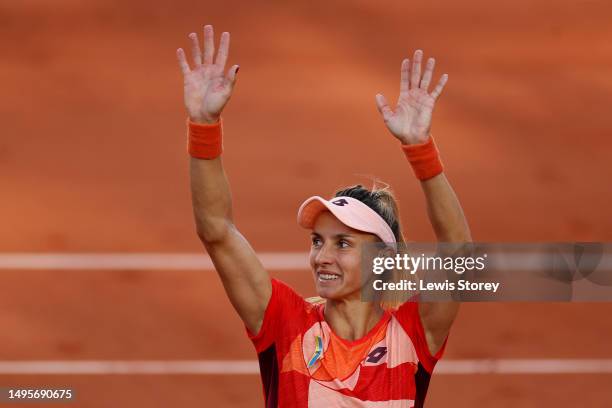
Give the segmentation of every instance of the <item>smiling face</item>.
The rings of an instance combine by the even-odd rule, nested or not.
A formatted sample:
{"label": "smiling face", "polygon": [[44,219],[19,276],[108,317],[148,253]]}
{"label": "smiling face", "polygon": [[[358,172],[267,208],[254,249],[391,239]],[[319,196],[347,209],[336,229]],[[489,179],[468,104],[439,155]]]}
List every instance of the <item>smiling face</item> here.
{"label": "smiling face", "polygon": [[312,242],[310,253],[310,263],[313,274],[318,295],[324,298],[333,299],[360,298],[360,290],[362,285],[361,276],[361,257],[363,244],[375,242],[379,239],[374,235],[353,229],[343,224],[334,216],[327,211],[320,214],[315,222],[311,236]]}

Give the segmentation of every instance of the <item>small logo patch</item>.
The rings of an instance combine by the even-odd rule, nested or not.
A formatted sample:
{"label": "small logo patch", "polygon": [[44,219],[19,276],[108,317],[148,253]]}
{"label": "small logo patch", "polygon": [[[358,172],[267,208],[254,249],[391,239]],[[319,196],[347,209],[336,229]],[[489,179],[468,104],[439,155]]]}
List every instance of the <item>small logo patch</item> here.
{"label": "small logo patch", "polygon": [[381,360],[383,356],[387,353],[387,347],[380,346],[375,349],[369,354],[367,359],[366,362],[370,363],[374,363],[374,364]]}
{"label": "small logo patch", "polygon": [[312,356],[308,362],[306,367],[310,368],[322,357],[323,347],[323,342],[321,337],[319,336],[315,336],[315,350]]}
{"label": "small logo patch", "polygon": [[332,203],[338,206],[342,206],[347,205],[349,204],[347,200],[345,199],[337,199],[339,200],[332,201]]}

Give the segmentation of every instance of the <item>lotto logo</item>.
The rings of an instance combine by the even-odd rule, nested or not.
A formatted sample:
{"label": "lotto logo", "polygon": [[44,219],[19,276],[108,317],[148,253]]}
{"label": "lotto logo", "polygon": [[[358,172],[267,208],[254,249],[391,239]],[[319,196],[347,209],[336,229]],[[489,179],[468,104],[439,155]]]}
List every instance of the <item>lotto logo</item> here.
{"label": "lotto logo", "polygon": [[381,346],[379,347],[378,347],[368,354],[368,359],[367,357],[366,362],[370,363],[374,363],[374,364],[381,360],[383,356],[387,353],[387,347]]}
{"label": "lotto logo", "polygon": [[332,201],[332,203],[339,206],[343,206],[348,204],[348,201],[345,199],[337,199],[339,200]]}

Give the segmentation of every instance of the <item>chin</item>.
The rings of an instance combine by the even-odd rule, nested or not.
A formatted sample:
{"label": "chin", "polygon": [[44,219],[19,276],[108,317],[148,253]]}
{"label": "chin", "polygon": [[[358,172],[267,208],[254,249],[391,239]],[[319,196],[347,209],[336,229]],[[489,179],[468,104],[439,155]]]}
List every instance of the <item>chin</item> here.
{"label": "chin", "polygon": [[339,298],[340,291],[336,289],[326,288],[321,288],[318,284],[316,290],[319,297],[326,299],[335,299]]}
{"label": "chin", "polygon": [[350,288],[345,285],[340,285],[333,287],[326,285],[322,285],[317,282],[316,287],[317,294],[322,298],[330,300],[339,300],[344,299],[348,297],[355,292],[359,292],[359,288],[355,289]]}
{"label": "chin", "polygon": [[330,285],[318,282],[315,282],[317,294],[321,297],[327,299],[338,299],[342,297],[342,295],[345,291],[343,285]]}

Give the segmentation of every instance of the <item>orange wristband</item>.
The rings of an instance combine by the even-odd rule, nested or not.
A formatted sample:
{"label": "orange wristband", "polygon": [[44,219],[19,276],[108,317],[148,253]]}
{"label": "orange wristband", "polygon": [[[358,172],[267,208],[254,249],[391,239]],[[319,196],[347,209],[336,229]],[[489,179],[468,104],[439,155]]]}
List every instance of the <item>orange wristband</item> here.
{"label": "orange wristband", "polygon": [[435,144],[432,136],[430,136],[426,142],[421,144],[407,145],[401,145],[405,155],[412,167],[415,175],[419,180],[424,181],[442,173],[443,167],[439,157],[438,151]]}
{"label": "orange wristband", "polygon": [[187,121],[188,131],[188,152],[192,157],[200,159],[213,159],[221,155],[223,149],[222,142],[222,119],[219,119],[219,122],[212,124],[203,124],[191,122],[188,117]]}

